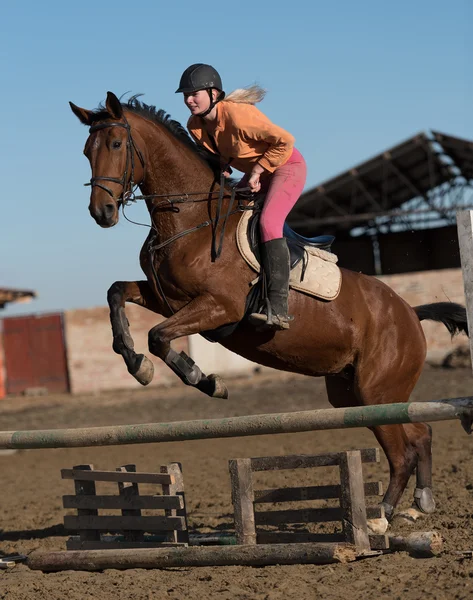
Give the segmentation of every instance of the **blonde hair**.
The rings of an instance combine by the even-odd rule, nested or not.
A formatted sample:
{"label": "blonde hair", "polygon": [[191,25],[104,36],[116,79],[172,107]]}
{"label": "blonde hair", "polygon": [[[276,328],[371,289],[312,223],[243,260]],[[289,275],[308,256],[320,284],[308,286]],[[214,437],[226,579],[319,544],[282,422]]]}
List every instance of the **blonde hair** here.
{"label": "blonde hair", "polygon": [[233,91],[224,98],[223,102],[229,102],[251,104],[253,105],[263,100],[266,94],[266,90],[265,90],[255,83],[254,85],[248,86],[244,88],[240,88]]}

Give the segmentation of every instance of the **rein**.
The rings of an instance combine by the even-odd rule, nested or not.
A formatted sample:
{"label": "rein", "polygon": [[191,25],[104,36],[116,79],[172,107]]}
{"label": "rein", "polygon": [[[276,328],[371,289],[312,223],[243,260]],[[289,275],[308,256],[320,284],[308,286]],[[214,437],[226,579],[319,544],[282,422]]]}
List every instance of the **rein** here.
{"label": "rein", "polygon": [[[222,172],[221,177],[221,185],[219,193],[217,208],[217,213],[215,219],[211,219],[176,234],[167,240],[153,246],[151,238],[148,244],[148,250],[151,256],[150,264],[157,287],[162,298],[171,314],[175,314],[174,310],[171,306],[163,290],[160,279],[154,264],[154,257],[156,252],[180,238],[208,226],[213,226],[212,235],[212,260],[215,261],[221,254],[228,219],[231,215],[248,210],[254,210],[258,207],[242,205],[239,201],[236,209],[232,210],[236,196],[237,188],[232,188],[230,199],[227,211],[223,220],[218,246],[216,234],[220,219],[221,210],[225,193],[223,185],[225,178]],[[196,201],[181,198],[180,202],[194,202]],[[249,192],[249,188],[242,188],[238,191]],[[173,201],[170,200],[171,206]],[[156,233],[156,229],[152,227]]]}

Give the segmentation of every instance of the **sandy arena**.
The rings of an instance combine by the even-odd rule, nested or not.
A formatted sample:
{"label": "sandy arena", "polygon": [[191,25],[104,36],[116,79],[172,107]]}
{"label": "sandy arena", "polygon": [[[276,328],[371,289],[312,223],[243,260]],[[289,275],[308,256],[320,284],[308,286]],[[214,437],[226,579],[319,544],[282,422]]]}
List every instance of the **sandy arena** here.
{"label": "sandy arena", "polygon": [[[438,530],[445,539],[445,551],[439,558],[413,559],[406,553],[387,555],[343,565],[316,566],[185,568],[148,571],[139,569],[127,571],[40,573],[21,565],[0,572],[0,598],[9,600],[44,599],[50,600],[121,599],[202,598],[272,600],[295,598],[299,600],[355,598],[374,600],[381,598],[424,599],[460,599],[473,597],[473,559],[462,557],[458,552],[473,549],[473,474],[472,441],[456,421],[434,423],[434,492],[438,508],[437,512],[411,528],[394,522],[391,531]],[[233,519],[227,462],[230,458],[264,456],[280,454],[308,454],[378,446],[369,430],[355,429],[295,434],[112,447],[19,451],[11,455],[0,454],[2,481],[0,556],[15,553],[27,554],[35,549],[64,550],[68,534],[63,527],[62,495],[74,493],[72,483],[60,479],[60,469],[90,463],[96,468],[113,469],[124,464],[135,463],[140,471],[159,471],[159,465],[178,460],[183,466],[190,529],[194,531],[232,531]],[[256,376],[251,379],[229,382],[230,400],[213,400],[181,385],[167,389],[142,390],[81,397],[53,396],[34,398],[10,398],[0,403],[1,430],[75,427],[184,420],[322,408],[328,406],[323,381],[281,374]],[[470,395],[472,390],[471,370],[426,368],[411,400],[426,400]],[[383,454],[381,465],[365,465],[365,480],[388,482],[387,464]],[[307,470],[312,485],[335,482],[335,473],[330,468]],[[293,472],[281,472],[278,483],[297,485]],[[274,474],[259,474],[259,481],[266,488],[275,484]],[[414,482],[412,480],[400,507],[408,507],[411,502]]]}

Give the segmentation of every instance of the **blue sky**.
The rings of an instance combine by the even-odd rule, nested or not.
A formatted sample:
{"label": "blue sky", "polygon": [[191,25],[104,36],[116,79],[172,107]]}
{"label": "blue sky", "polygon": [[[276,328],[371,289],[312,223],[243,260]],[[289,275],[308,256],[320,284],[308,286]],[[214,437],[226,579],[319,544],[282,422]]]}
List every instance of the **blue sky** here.
{"label": "blue sky", "polygon": [[[470,25],[473,21],[473,1],[461,0],[398,0],[394,2],[366,0],[298,1],[241,1],[237,4],[151,1],[84,1],[80,4],[45,0],[41,2],[21,1],[4,4],[0,23],[1,115],[2,212],[0,219],[1,250],[0,286],[35,289],[40,297],[31,304],[14,306],[2,311],[2,316],[102,305],[106,304],[106,291],[113,280],[142,279],[137,256],[147,231],[122,220],[117,227],[102,231],[87,213],[89,190],[81,185],[90,178],[89,164],[81,153],[88,133],[69,109],[68,100],[91,110],[105,98],[108,89],[120,95],[128,91],[144,93],[143,101],[166,109],[175,118],[185,124],[188,114],[180,96],[174,93],[183,69],[195,62],[210,62],[220,71],[226,91],[257,82],[269,91],[260,107],[272,120],[292,133],[309,166],[308,188],[416,133],[430,128],[473,139],[473,44]],[[147,220],[142,206],[132,206],[128,215],[137,220]]]}

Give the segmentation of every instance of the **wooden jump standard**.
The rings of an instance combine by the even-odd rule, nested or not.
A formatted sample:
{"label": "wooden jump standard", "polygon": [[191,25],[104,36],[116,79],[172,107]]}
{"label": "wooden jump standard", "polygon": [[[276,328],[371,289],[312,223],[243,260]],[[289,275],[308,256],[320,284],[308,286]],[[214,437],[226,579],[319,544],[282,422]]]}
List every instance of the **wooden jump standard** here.
{"label": "wooden jump standard", "polygon": [[[366,449],[317,455],[293,455],[229,460],[236,535],[203,534],[194,536],[188,532],[182,471],[179,462],[160,467],[160,473],[136,472],[136,465],[126,465],[114,471],[95,471],[92,465],[81,465],[61,471],[63,479],[73,479],[76,495],[63,497],[64,508],[76,508],[77,516],[65,515],[64,528],[80,532],[67,541],[67,551],[46,552],[36,551],[28,556],[27,566],[44,571],[58,571],[68,569],[96,571],[106,569],[153,568],[230,565],[319,564],[350,562],[358,558],[399,550],[408,551],[412,556],[429,557],[442,552],[442,540],[438,532],[418,532],[406,538],[381,535],[369,535],[367,518],[378,518],[384,514],[382,507],[365,505],[365,497],[383,495],[380,482],[363,483],[362,463],[379,461],[379,449]],[[339,466],[340,484],[303,487],[255,489],[252,474],[258,471],[274,471],[329,466]],[[266,504],[304,501],[337,498],[340,506],[269,511]],[[324,523],[339,522],[337,533],[313,533],[287,528],[290,523]],[[162,485],[162,494],[139,493],[138,483]],[[114,483],[118,485],[118,494],[103,495],[104,486]],[[121,515],[111,516],[98,511],[104,509],[121,510]],[[165,511],[165,516],[149,515],[149,508]],[[277,527],[270,530],[256,529],[257,525]],[[142,509],[148,509],[145,517]]]}
{"label": "wooden jump standard", "polygon": [[365,427],[380,425],[460,419],[465,430],[470,433],[473,420],[473,397],[456,398],[427,402],[416,402],[356,407],[255,415],[225,418],[162,423],[155,423],[70,429],[60,429],[0,432],[0,449],[25,449],[85,447],[164,442],[260,435],[269,434],[302,432],[342,428]]}

